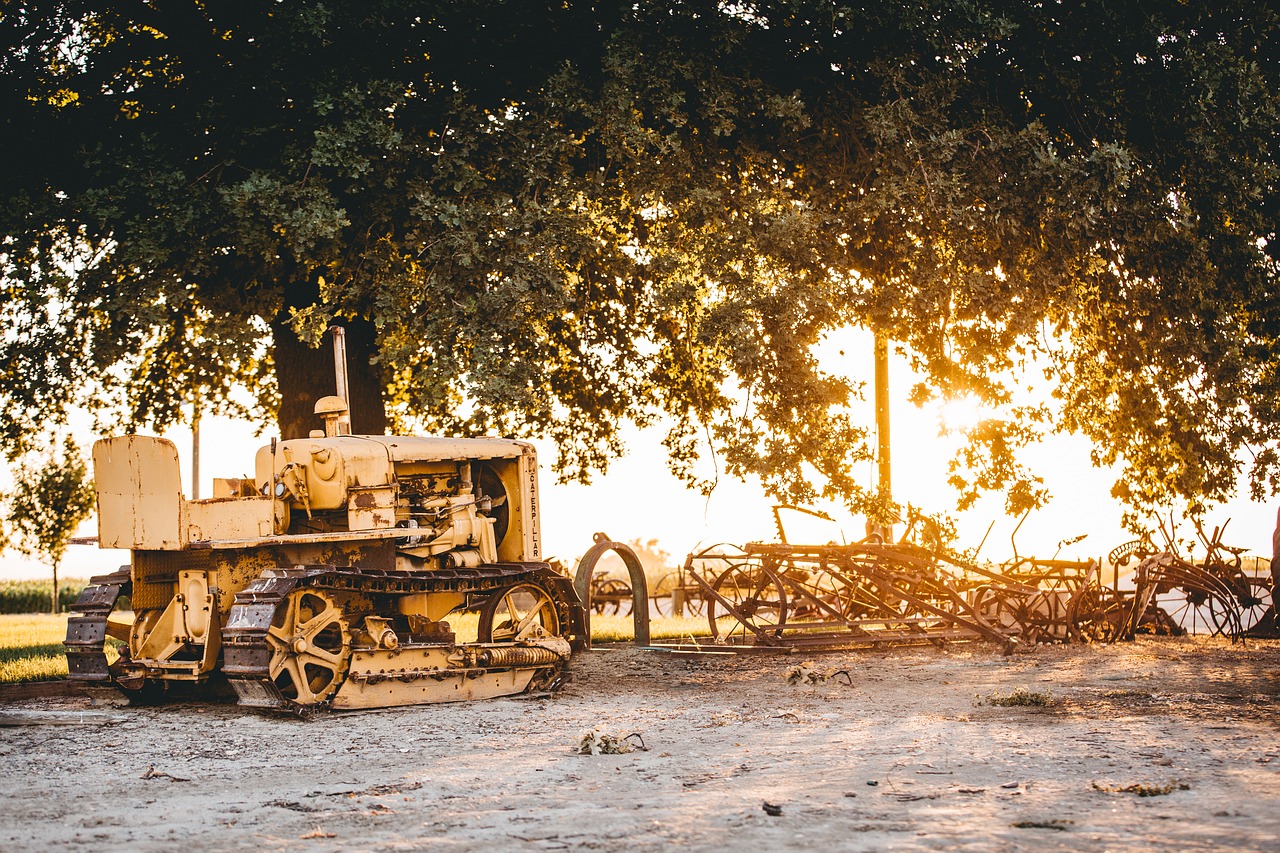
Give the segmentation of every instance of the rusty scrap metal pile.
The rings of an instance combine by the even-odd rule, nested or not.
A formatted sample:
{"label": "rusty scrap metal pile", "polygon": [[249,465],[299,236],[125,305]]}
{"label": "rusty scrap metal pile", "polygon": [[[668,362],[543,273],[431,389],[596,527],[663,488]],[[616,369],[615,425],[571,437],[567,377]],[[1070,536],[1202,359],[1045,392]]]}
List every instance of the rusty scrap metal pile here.
{"label": "rusty scrap metal pile", "polygon": [[[1099,561],[1018,559],[1001,567],[984,567],[911,543],[887,544],[873,538],[856,544],[811,546],[753,543],[742,548],[720,545],[688,556],[681,578],[703,600],[714,643],[745,648],[876,646],[972,640],[994,641],[1009,649],[1045,642],[1111,642],[1140,634],[1213,634],[1236,640],[1272,627],[1271,586],[1267,560],[1242,557],[1239,551],[1222,546],[1215,535],[1203,560],[1189,561],[1169,552],[1152,553],[1132,542],[1109,554],[1111,583],[1105,583]],[[1123,588],[1115,580],[1121,567],[1135,558],[1140,561]]]}

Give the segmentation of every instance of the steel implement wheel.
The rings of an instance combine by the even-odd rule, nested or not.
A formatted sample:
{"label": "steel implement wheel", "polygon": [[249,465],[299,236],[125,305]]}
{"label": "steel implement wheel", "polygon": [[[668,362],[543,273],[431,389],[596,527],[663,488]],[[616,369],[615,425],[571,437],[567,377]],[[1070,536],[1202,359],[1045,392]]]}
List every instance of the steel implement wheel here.
{"label": "steel implement wheel", "polygon": [[1021,634],[1026,630],[1022,620],[1022,600],[1025,596],[1017,592],[994,585],[984,585],[973,590],[969,596],[972,609],[995,629],[1008,636]]}
{"label": "steel implement wheel", "polygon": [[1272,602],[1269,578],[1247,575],[1238,569],[1226,568],[1221,571],[1221,579],[1228,590],[1226,594],[1210,598],[1208,604],[1212,620],[1217,632],[1232,639],[1237,639],[1253,629],[1269,609]]}
{"label": "steel implement wheel", "polygon": [[693,583],[689,583],[679,588],[683,596],[683,616],[696,617],[703,615],[706,603],[702,589]]}
{"label": "steel implement wheel", "polygon": [[780,636],[787,617],[787,600],[782,581],[774,572],[762,566],[751,563],[741,563],[729,566],[714,582],[712,589],[736,611],[736,617],[716,596],[707,596],[707,612],[712,637],[729,639],[752,636],[759,638],[763,635],[775,638]]}
{"label": "steel implement wheel", "polygon": [[1028,598],[1025,604],[1023,619],[1025,628],[1024,635],[1028,643],[1042,643],[1059,642],[1067,640],[1069,635],[1068,608],[1069,598],[1066,593],[1049,590],[1041,590]]}
{"label": "steel implement wheel", "polygon": [[559,636],[561,628],[559,614],[555,600],[548,591],[536,584],[527,582],[515,584],[490,596],[481,607],[478,625],[478,641],[484,643],[508,642],[545,635]]}
{"label": "steel implement wheel", "polygon": [[351,639],[348,620],[343,609],[330,594],[319,590],[300,589],[290,592],[277,608],[266,637],[272,652],[268,673],[284,697],[302,706],[317,704],[329,700],[342,684],[349,664]]}
{"label": "steel implement wheel", "polygon": [[1184,634],[1214,635],[1223,634],[1223,627],[1233,625],[1235,621],[1234,610],[1230,604],[1216,599],[1212,593],[1200,587],[1194,586],[1183,587],[1178,586],[1157,592],[1152,601],[1152,608],[1157,611],[1149,621],[1152,626],[1150,633],[1176,636]]}
{"label": "steel implement wheel", "polygon": [[1109,644],[1121,638],[1128,623],[1132,604],[1131,596],[1110,589],[1090,586],[1081,590],[1074,598],[1069,608],[1068,621],[1070,632],[1083,642]]}
{"label": "steel implement wheel", "polygon": [[1240,625],[1242,632],[1246,633],[1256,628],[1265,616],[1275,611],[1272,609],[1275,597],[1270,577],[1254,577],[1250,578],[1246,576],[1247,586],[1240,591],[1238,601],[1240,608]]}
{"label": "steel implement wheel", "polygon": [[674,588],[677,582],[675,573],[666,573],[651,588],[649,598],[653,615],[660,616],[674,616],[674,601],[673,596]]}
{"label": "steel implement wheel", "polygon": [[592,609],[595,613],[603,615],[628,615],[632,610],[631,604],[633,593],[629,584],[617,579],[604,579],[594,585],[591,594]]}

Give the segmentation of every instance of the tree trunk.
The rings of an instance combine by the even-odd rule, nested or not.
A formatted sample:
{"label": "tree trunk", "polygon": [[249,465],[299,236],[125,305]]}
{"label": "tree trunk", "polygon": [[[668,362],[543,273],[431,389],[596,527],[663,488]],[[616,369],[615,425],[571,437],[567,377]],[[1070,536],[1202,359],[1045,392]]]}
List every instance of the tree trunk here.
{"label": "tree trunk", "polygon": [[[336,394],[336,383],[332,336],[326,335],[319,349],[312,349],[298,339],[284,313],[272,323],[274,343],[273,352],[281,402],[277,418],[282,439],[305,438],[312,429],[320,429],[323,425],[314,414],[314,405],[319,398]],[[386,415],[380,366],[370,360],[377,354],[376,330],[372,323],[359,319],[341,322],[345,329],[352,430],[353,434],[380,435],[386,432]]]}
{"label": "tree trunk", "polygon": [[58,564],[55,560],[52,565],[53,580],[52,603],[52,614],[57,615],[60,611],[59,598]]}

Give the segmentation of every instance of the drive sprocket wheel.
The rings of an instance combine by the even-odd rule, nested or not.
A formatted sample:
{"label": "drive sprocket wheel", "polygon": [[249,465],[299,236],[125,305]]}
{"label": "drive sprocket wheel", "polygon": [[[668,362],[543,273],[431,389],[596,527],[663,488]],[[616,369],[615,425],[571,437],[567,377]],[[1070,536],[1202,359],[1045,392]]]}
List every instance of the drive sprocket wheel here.
{"label": "drive sprocket wheel", "polygon": [[268,674],[284,697],[302,706],[318,704],[329,700],[344,681],[350,660],[351,639],[348,620],[342,607],[329,593],[314,589],[296,589],[288,594],[277,608],[266,637],[271,653]]}

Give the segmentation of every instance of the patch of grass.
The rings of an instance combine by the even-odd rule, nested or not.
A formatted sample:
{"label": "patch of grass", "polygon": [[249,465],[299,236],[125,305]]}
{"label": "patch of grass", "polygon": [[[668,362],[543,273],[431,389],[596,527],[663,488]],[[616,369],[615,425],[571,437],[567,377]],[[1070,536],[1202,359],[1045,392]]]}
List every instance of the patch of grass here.
{"label": "patch of grass", "polygon": [[1167,795],[1175,791],[1181,791],[1190,790],[1190,786],[1186,783],[1176,781],[1162,785],[1151,783],[1135,783],[1124,786],[1103,785],[1094,780],[1092,787],[1096,790],[1109,793],[1131,793],[1141,797],[1149,797]]}
{"label": "patch of grass", "polygon": [[1056,701],[1051,694],[1041,691],[1032,691],[1020,686],[1006,695],[995,691],[986,698],[986,704],[1003,707],[1046,707],[1054,705]]}
{"label": "patch of grass", "polygon": [[0,615],[0,683],[12,683],[66,678],[68,670],[63,645],[67,627],[67,616],[47,614]]}
{"label": "patch of grass", "polygon": [[[704,617],[653,617],[650,623],[650,632],[652,640],[674,640],[709,637],[710,631],[708,620]],[[591,631],[593,643],[626,642],[634,640],[634,621],[632,615],[613,615],[591,614]]]}
{"label": "patch of grass", "polygon": [[[67,628],[67,615],[33,614],[0,614],[0,683],[15,683],[66,678],[68,672],[63,643]],[[691,617],[656,617],[651,622],[651,635],[653,639],[677,640],[709,636],[709,627],[705,618]],[[634,639],[634,624],[631,616],[593,615],[592,624],[593,642],[629,642]],[[447,620],[455,631],[459,642],[475,642],[478,615],[474,613],[450,614]]]}

